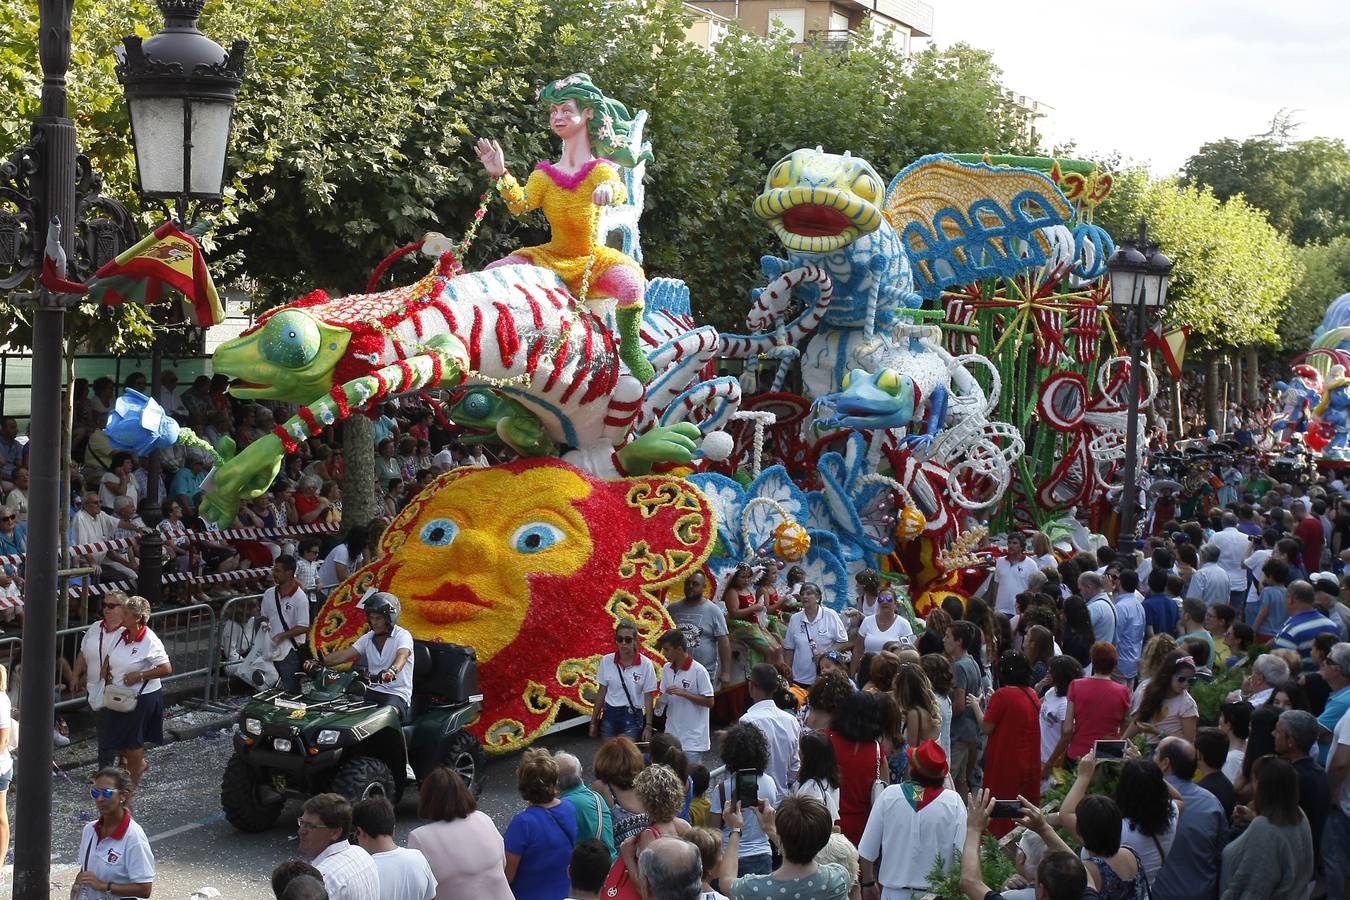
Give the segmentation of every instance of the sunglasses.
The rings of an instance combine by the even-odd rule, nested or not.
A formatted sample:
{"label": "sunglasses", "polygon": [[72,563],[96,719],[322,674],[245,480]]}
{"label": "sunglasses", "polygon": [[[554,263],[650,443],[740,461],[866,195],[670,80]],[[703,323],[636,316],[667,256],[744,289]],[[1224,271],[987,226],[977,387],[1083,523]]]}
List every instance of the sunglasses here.
{"label": "sunglasses", "polygon": [[119,603],[111,603],[105,602],[101,605],[104,610],[111,609],[121,608],[123,604]]}
{"label": "sunglasses", "polygon": [[629,644],[634,643],[634,638],[630,636],[615,636],[616,643],[623,644]]}
{"label": "sunglasses", "polygon": [[119,791],[115,788],[104,788],[90,787],[90,794],[91,798],[96,800],[100,798],[106,799],[110,799],[115,796]]}
{"label": "sunglasses", "polygon": [[1187,685],[1193,684],[1199,680],[1196,676],[1176,676],[1175,680],[1179,683]]}
{"label": "sunglasses", "polygon": [[8,515],[4,516],[0,516],[0,522],[13,521],[17,519],[17,515]]}

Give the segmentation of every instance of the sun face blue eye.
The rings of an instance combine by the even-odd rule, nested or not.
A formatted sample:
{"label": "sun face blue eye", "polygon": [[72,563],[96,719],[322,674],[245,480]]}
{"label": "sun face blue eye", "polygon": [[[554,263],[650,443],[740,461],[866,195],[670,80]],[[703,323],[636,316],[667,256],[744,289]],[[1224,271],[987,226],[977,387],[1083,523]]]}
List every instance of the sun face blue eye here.
{"label": "sun face blue eye", "polygon": [[565,539],[565,535],[561,529],[548,523],[536,522],[522,526],[513,534],[511,542],[514,549],[518,552],[528,554],[538,553],[551,548]]}
{"label": "sun face blue eye", "polygon": [[419,535],[421,540],[426,544],[433,547],[444,547],[450,545],[456,537],[459,531],[459,527],[452,519],[440,518],[431,521],[424,525]]}

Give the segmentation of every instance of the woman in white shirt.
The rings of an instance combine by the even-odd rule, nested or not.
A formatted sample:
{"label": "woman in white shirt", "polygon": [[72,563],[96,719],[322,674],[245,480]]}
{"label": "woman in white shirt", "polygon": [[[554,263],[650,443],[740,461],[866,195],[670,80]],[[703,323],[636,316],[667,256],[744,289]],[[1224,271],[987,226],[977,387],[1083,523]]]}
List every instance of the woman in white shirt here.
{"label": "woman in white shirt", "polygon": [[[163,643],[146,625],[152,608],[144,597],[130,596],[123,603],[124,629],[120,639],[114,642],[103,662],[102,676],[105,684],[136,688],[136,705],[130,711],[122,712],[105,709],[105,727],[99,735],[99,760],[109,759],[116,753],[125,759],[133,789],[149,767],[144,761],[144,743],[163,743],[163,695],[161,679],[171,674],[172,668]],[[108,700],[105,686],[104,703]]]}
{"label": "woman in white shirt", "polygon": [[817,731],[804,731],[800,740],[800,765],[797,780],[792,789],[792,795],[812,797],[823,803],[829,811],[833,822],[837,822],[839,818],[839,795],[841,779],[833,744],[826,733]]}
{"label": "woman in white shirt", "polygon": [[654,697],[658,688],[656,670],[651,660],[641,655],[638,647],[639,635],[636,624],[629,620],[622,620],[615,628],[616,651],[603,656],[597,670],[598,693],[591,713],[590,736],[607,738],[623,734],[635,742],[650,741],[654,711]]}
{"label": "woman in white shirt", "polygon": [[864,618],[855,637],[850,674],[856,677],[864,653],[880,653],[888,643],[895,641],[908,645],[912,643],[914,634],[911,624],[898,613],[896,595],[888,588],[883,588],[877,597],[876,612]]}
{"label": "woman in white shirt", "polygon": [[129,803],[133,786],[130,776],[124,769],[106,766],[96,773],[90,792],[99,814],[98,818],[84,826],[79,850],[80,870],[75,882],[83,891],[77,895],[83,900],[107,900],[118,897],[150,898],[155,874],[155,861],[149,842],[139,823],[133,821]]}

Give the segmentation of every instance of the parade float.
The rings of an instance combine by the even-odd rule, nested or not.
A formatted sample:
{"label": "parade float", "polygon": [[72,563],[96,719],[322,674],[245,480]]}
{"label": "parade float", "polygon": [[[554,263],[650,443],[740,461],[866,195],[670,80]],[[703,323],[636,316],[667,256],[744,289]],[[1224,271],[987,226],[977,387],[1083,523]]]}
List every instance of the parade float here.
{"label": "parade float", "polygon": [[414,498],[385,531],[376,557],[330,595],[312,626],[314,646],[323,652],[350,644],[365,627],[359,603],[372,588],[400,596],[414,638],[474,646],[481,666],[483,712],[473,730],[490,753],[519,748],[538,738],[565,710],[587,711],[595,695],[594,671],[620,619],[633,619],[649,649],[670,623],[663,604],[695,570],[708,574],[715,599],[737,564],[799,565],[836,609],[852,605],[856,573],[881,569],[905,591],[916,616],[983,580],[986,536],[1021,526],[1085,534],[1074,514],[1094,525],[1123,461],[1128,361],[1116,355],[1103,272],[1112,241],[1089,220],[1111,179],[1092,165],[1060,160],[926,156],[886,180],[863,158],[804,147],[771,164],[752,209],[781,243],[781,254],[760,260],[766,283],[746,298],[746,332],[734,335],[697,322],[697,301],[679,279],[644,274],[639,230],[651,147],[641,136],[646,117],[607,97],[583,74],[547,84],[539,97],[563,146],[560,161],[540,163],[522,183],[511,174],[499,145],[481,140],[476,148],[495,192],[517,215],[543,210],[553,238],[472,272],[463,267],[482,209],[457,243],[435,233],[399,252],[425,253],[429,272],[415,283],[341,298],[315,292],[273,310],[213,355],[214,372],[230,376],[235,397],[288,400],[299,413],[218,466],[208,480],[203,514],[222,525],[233,521],[239,502],[270,489],[285,457],[314,435],[396,396],[444,391],[451,420],[514,450],[513,463],[444,473]]}

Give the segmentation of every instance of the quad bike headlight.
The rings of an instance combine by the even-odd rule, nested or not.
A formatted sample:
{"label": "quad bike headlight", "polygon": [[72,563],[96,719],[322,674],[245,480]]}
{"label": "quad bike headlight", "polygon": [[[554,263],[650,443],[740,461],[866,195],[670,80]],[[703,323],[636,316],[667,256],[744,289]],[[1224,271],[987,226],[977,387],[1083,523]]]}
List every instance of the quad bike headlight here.
{"label": "quad bike headlight", "polygon": [[317,745],[333,745],[338,742],[340,735],[337,730],[327,729],[319,730],[316,740]]}
{"label": "quad bike headlight", "polygon": [[262,723],[259,719],[253,718],[246,718],[244,722],[244,727],[246,732],[253,735],[260,735],[262,732]]}

